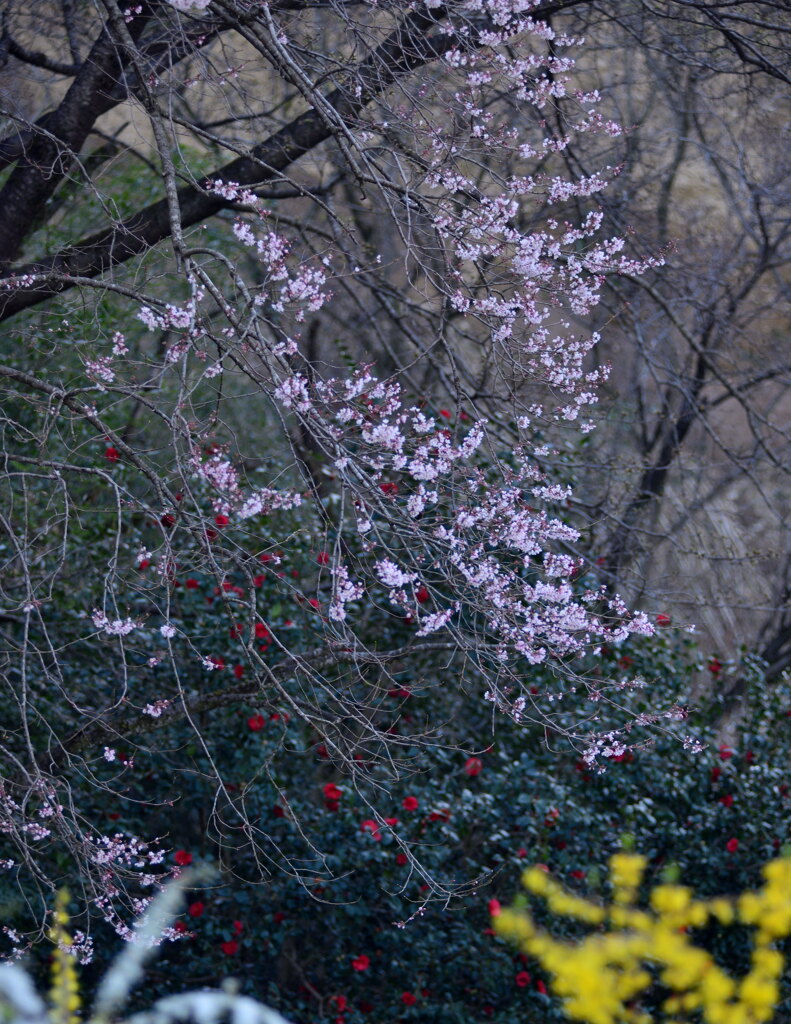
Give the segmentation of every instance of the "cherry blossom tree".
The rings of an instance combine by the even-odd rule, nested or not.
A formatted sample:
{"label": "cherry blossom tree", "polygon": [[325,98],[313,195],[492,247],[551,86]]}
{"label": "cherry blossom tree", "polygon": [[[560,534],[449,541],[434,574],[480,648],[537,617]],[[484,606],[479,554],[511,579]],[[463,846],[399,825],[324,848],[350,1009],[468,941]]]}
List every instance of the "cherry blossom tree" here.
{"label": "cherry blossom tree", "polygon": [[[3,365],[3,615],[5,663],[0,821],[6,873],[40,921],[61,876],[78,876],[85,907],[125,934],[161,879],[191,861],[189,850],[171,852],[175,820],[196,789],[214,794],[205,828],[221,864],[243,845],[258,872],[305,870],[299,856],[280,848],[252,806],[254,784],[269,787],[280,815],[293,817],[277,759],[266,759],[247,779],[228,779],[235,724],[283,728],[278,757],[295,759],[311,743],[370,801],[370,830],[388,827],[375,798],[429,744],[463,744],[448,725],[455,703],[475,702],[493,722],[502,715],[565,741],[594,769],[685,711],[673,706],[631,714],[626,696],[646,680],[591,672],[601,646],[654,632],[651,620],[588,574],[570,507],[572,478],[564,452],[592,429],[590,411],[608,371],[594,358],[601,338],[588,325],[604,291],[660,266],[661,251],[630,254],[622,235],[604,230],[600,197],[622,162],[623,134],[574,67],[575,42],[545,20],[564,6],[521,0],[358,4],[238,0],[101,3],[13,7],[5,36],[10,54],[30,71],[27,86],[10,95],[3,141],[0,314],[10,330]],[[411,690],[443,694],[443,715],[407,723],[391,703]],[[97,820],[120,797],[146,811],[149,831],[139,836]],[[567,155],[583,143],[597,165],[583,170]],[[75,941],[89,955],[88,927]]]}

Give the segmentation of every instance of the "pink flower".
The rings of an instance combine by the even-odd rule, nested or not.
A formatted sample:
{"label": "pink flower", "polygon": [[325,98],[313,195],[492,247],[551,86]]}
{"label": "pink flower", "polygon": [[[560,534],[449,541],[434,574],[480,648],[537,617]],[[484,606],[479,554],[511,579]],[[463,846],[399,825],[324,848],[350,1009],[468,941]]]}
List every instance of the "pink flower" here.
{"label": "pink flower", "polygon": [[733,854],[738,850],[739,846],[739,841],[736,837],[732,837],[727,841],[726,845],[726,849],[728,853]]}
{"label": "pink flower", "polygon": [[475,757],[471,757],[466,761],[464,770],[471,777],[477,776],[482,770],[483,764],[480,758]]}
{"label": "pink flower", "polygon": [[192,854],[183,849],[179,849],[174,854],[174,860],[177,865],[183,867],[190,865],[193,859]]}
{"label": "pink flower", "polygon": [[402,802],[402,806],[404,810],[409,811],[414,811],[418,809],[419,803],[416,797],[412,796],[407,796]]}
{"label": "pink flower", "polygon": [[355,971],[363,972],[369,969],[370,963],[370,958],[366,955],[360,955],[352,960],[352,966]]}

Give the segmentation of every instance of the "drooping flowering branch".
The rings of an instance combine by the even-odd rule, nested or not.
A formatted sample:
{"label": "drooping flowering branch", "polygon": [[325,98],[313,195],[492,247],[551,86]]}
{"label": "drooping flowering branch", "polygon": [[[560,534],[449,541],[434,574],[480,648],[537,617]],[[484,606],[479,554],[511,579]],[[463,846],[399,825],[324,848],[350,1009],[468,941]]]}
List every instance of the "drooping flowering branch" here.
{"label": "drooping flowering branch", "polygon": [[[181,796],[142,792],[133,772],[144,759],[168,765],[167,729],[193,752],[189,774],[216,787],[210,836],[221,846],[235,830],[267,865],[275,842],[230,786],[208,712],[245,704],[285,726],[293,719],[359,782],[398,774],[400,750],[443,741],[438,720],[400,732],[387,715],[387,701],[405,664],[438,691],[451,664],[457,691],[526,725],[537,724],[566,737],[592,763],[624,753],[635,727],[662,721],[663,709],[636,722],[619,703],[624,681],[591,680],[579,665],[602,645],[654,630],[646,616],[579,578],[578,533],[567,513],[571,482],[553,464],[554,445],[592,404],[605,373],[590,362],[599,337],[586,324],[607,275],[641,272],[618,239],[600,238],[601,216],[589,204],[614,171],[571,177],[558,161],[575,133],[616,140],[619,129],[596,114],[596,97],[572,91],[570,41],[530,18],[532,2],[497,1],[373,9],[353,29],[362,58],[331,41],[349,29],[345,7],[326,11],[327,51],[313,49],[310,11],[277,14],[263,4],[232,21],[293,117],[283,126],[279,103],[259,112],[248,152],[210,174],[176,162],[167,139],[186,121],[196,140],[239,152],[240,140],[216,134],[211,118],[173,114],[163,100],[179,92],[171,80],[155,82],[144,97],[167,196],[3,277],[5,318],[63,291],[64,311],[52,345],[68,367],[48,390],[35,375],[13,375],[19,436],[8,437],[13,455],[25,445],[29,409],[45,420],[37,460],[22,452],[7,485],[20,504],[33,485],[40,494],[21,534],[6,526],[15,550],[7,593],[21,673],[8,687],[20,712],[3,764],[6,834],[46,890],[43,850],[64,848],[85,870],[86,899],[122,934],[164,874],[162,847],[129,831],[98,835],[88,808],[114,795],[163,809]],[[209,64],[200,83],[201,101],[210,108],[224,89],[250,103],[252,86],[236,68],[218,74]],[[95,322],[68,302],[75,285],[102,296]],[[563,96],[577,107],[556,130],[554,105]],[[57,828],[38,822],[43,792]],[[65,731],[50,726],[54,706],[69,722]],[[281,866],[299,876],[298,859],[283,855]],[[211,16],[211,5],[192,5],[190,17]],[[135,44],[118,28],[123,53]],[[102,470],[87,463],[99,447]],[[171,237],[172,255],[155,247]]]}

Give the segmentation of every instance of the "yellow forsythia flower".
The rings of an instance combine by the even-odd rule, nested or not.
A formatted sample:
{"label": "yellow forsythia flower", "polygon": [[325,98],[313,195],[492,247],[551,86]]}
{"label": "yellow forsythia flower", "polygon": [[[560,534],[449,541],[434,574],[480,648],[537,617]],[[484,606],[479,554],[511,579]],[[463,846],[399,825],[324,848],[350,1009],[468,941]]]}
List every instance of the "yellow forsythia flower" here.
{"label": "yellow forsythia flower", "polygon": [[[765,882],[761,889],[732,898],[719,897],[708,901],[696,900],[691,889],[681,885],[658,885],[649,894],[649,911],[635,906],[646,865],[644,856],[620,852],[609,860],[614,903],[605,907],[569,892],[545,871],[534,867],[523,874],[523,884],[530,893],[543,899],[552,913],[599,928],[578,942],[562,942],[536,926],[528,910],[504,909],[492,921],[497,932],[536,959],[551,976],[552,991],[562,999],[565,1012],[571,1018],[593,1024],[650,1024],[650,1019],[634,1004],[657,978],[674,993],[662,1006],[677,1021],[694,1018],[709,1024],[761,1024],[770,1020],[779,999],[779,982],[786,964],[782,953],[770,947],[773,942],[791,934],[791,858],[772,861],[763,870]],[[750,971],[742,978],[733,978],[715,963],[708,951],[691,943],[688,930],[701,927],[712,919],[725,927],[735,922],[755,929]]]}
{"label": "yellow forsythia flower", "polygon": [[51,1003],[50,1016],[53,1024],[78,1024],[79,1018],[78,1011],[81,1005],[79,990],[79,984],[74,957],[71,952],[72,940],[66,929],[69,922],[67,910],[69,895],[66,890],[61,890],[57,895],[52,924],[48,934],[55,947],[52,960],[50,997]]}

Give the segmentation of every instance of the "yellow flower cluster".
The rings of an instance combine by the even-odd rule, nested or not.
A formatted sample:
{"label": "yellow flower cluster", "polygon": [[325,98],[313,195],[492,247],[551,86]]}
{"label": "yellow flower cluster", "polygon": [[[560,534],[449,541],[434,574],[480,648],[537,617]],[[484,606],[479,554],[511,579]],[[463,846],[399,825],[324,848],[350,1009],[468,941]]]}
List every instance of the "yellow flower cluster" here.
{"label": "yellow flower cluster", "polygon": [[66,890],[61,890],[57,895],[52,924],[48,934],[55,947],[52,960],[50,997],[51,1003],[50,1017],[53,1024],[78,1024],[79,1018],[78,1011],[81,1005],[79,990],[79,984],[74,957],[71,952],[72,940],[66,929],[69,922],[67,910],[69,895]]}
{"label": "yellow flower cluster", "polygon": [[[639,1008],[639,996],[652,986],[655,977],[674,993],[662,1008],[677,1020],[694,1016],[709,1024],[761,1024],[770,1020],[779,998],[778,983],[784,968],[784,957],[770,946],[775,940],[791,935],[791,858],[776,860],[764,866],[764,887],[732,899],[696,900],[691,890],[681,885],[662,884],[651,890],[648,911],[635,905],[646,864],[645,857],[621,852],[609,860],[614,902],[606,907],[571,894],[538,867],[525,871],[522,882],[529,892],[544,899],[552,912],[599,928],[579,943],[560,942],[536,926],[528,911],[521,909],[502,910],[492,921],[498,933],[538,960],[552,977],[552,991],[561,998],[568,1017],[594,1024],[650,1024],[651,1018]],[[751,967],[743,978],[733,978],[717,965],[710,954],[690,941],[687,929],[704,927],[711,920],[725,926],[735,922],[755,928]]]}

